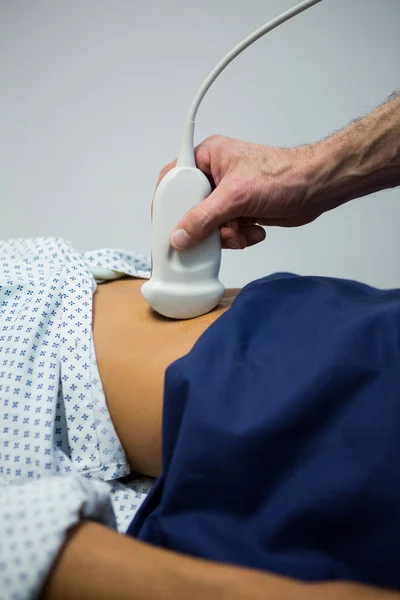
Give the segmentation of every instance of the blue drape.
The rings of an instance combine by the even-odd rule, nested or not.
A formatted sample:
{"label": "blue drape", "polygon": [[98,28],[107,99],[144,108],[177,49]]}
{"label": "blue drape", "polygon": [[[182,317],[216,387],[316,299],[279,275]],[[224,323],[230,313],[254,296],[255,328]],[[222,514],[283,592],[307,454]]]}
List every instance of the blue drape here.
{"label": "blue drape", "polygon": [[256,281],[242,290],[231,308],[206,331],[189,354],[171,365],[166,372],[163,429],[163,473],[127,533],[143,540],[189,554],[262,569],[306,580],[349,579],[372,584],[400,588],[400,290],[382,291],[358,283],[336,279],[279,274]]}

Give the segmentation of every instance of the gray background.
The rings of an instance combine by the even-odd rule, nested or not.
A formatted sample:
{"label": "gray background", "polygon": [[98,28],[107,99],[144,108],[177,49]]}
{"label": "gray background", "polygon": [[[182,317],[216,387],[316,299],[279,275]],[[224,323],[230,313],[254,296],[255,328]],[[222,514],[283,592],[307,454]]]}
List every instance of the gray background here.
{"label": "gray background", "polygon": [[[121,0],[1,0],[0,11],[0,238],[54,235],[66,237],[82,250],[110,246],[150,252],[150,202],[160,168],[177,154],[185,114],[197,88],[214,64],[245,35],[294,4],[294,0],[151,0],[144,2]],[[199,111],[196,141],[214,133],[275,145],[290,145],[316,141],[376,106],[400,85],[400,0],[325,0],[259,41],[232,64],[211,89]],[[240,253],[223,252],[222,279],[226,285],[241,285],[254,278],[280,270],[351,277],[380,286],[400,286],[400,259],[398,231],[400,224],[400,189],[395,189],[358,200],[298,230],[269,230],[267,243]]]}

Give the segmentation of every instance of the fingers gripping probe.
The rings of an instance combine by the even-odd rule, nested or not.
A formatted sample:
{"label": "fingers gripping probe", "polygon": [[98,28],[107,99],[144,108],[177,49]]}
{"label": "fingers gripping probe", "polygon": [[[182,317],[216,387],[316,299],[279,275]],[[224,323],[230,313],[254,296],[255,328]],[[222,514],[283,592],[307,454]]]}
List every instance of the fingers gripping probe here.
{"label": "fingers gripping probe", "polygon": [[218,278],[221,259],[221,246],[218,232],[215,232],[205,240],[194,247],[183,251],[176,250],[170,246],[170,236],[175,226],[184,214],[208,196],[211,191],[211,186],[206,176],[196,166],[194,152],[194,134],[195,118],[201,102],[212,83],[231,61],[254,42],[279,25],[321,1],[322,0],[306,0],[293,7],[252,33],[226,55],[216,66],[203,83],[193,101],[186,119],[177,165],[161,181],[156,191],[153,201],[152,228],[152,274],[150,280],[143,284],[141,291],[148,304],[157,312],[168,317],[178,319],[189,319],[209,312],[220,302],[225,288]]}

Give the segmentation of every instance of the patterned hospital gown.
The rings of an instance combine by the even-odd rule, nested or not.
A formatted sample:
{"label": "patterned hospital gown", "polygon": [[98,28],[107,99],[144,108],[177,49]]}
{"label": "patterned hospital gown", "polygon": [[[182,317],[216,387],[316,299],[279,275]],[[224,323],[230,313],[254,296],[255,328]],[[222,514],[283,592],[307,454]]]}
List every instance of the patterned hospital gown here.
{"label": "patterned hospital gown", "polygon": [[0,242],[0,600],[36,598],[65,539],[66,531],[83,517],[99,521],[124,532],[150,489],[153,480],[135,477],[130,472],[129,465],[110,418],[97,366],[92,334],[92,298],[97,282],[126,275],[149,278],[150,262],[140,254],[115,250],[80,253],[62,239],[42,238],[29,240],[18,239]]}

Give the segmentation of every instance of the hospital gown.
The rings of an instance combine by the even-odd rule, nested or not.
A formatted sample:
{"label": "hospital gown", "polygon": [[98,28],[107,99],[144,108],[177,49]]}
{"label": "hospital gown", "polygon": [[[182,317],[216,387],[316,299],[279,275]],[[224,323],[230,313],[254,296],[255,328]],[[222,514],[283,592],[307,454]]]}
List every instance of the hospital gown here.
{"label": "hospital gown", "polygon": [[131,476],[129,465],[109,415],[97,366],[92,334],[92,296],[96,288],[96,281],[127,275],[148,278],[150,271],[149,261],[143,255],[117,250],[103,250],[81,254],[63,239],[43,238],[29,240],[17,239],[0,243],[0,600],[36,598],[65,539],[67,530],[83,518],[99,521],[124,532],[150,489],[153,480]]}

